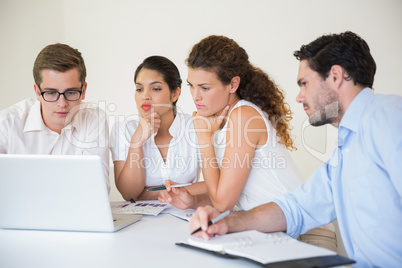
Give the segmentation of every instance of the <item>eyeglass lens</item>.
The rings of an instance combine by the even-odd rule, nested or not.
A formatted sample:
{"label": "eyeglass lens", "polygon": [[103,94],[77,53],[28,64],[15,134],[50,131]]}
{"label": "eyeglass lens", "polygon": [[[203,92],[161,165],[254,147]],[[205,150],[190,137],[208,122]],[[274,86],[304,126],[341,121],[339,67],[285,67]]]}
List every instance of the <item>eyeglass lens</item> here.
{"label": "eyeglass lens", "polygon": [[64,95],[64,98],[67,100],[71,101],[75,101],[79,99],[81,95],[81,91],[75,90],[68,90],[63,93],[62,93],[55,91],[51,91],[43,92],[43,98],[47,101],[56,101],[59,99],[60,95]]}

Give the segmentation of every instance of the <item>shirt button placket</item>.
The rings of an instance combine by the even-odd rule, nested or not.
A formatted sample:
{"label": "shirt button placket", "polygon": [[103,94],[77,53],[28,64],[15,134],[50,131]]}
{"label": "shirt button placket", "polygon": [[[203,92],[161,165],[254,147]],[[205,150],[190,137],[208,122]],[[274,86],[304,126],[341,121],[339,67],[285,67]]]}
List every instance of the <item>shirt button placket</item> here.
{"label": "shirt button placket", "polygon": [[161,171],[163,179],[164,182],[166,180],[169,179],[169,171],[167,162],[163,162],[161,166]]}

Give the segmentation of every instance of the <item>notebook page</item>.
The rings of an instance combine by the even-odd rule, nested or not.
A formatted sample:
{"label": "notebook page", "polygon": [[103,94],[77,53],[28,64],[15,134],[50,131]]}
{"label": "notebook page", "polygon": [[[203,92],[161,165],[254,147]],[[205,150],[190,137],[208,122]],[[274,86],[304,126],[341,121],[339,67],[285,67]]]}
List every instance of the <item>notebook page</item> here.
{"label": "notebook page", "polygon": [[249,247],[261,243],[272,243],[274,240],[281,239],[284,237],[288,238],[289,237],[282,233],[278,233],[266,234],[254,230],[248,231],[228,234],[220,236],[211,237],[208,241],[201,238],[191,236],[188,240],[188,244],[202,248],[215,251],[225,251],[229,248],[236,248]]}
{"label": "notebook page", "polygon": [[264,264],[297,259],[301,259],[313,257],[336,255],[336,252],[323,248],[301,242],[296,240],[297,239],[290,238],[290,240],[284,240],[271,243],[264,243],[254,244],[253,246],[245,247],[227,248],[225,251],[226,253],[238,256],[249,258]]}

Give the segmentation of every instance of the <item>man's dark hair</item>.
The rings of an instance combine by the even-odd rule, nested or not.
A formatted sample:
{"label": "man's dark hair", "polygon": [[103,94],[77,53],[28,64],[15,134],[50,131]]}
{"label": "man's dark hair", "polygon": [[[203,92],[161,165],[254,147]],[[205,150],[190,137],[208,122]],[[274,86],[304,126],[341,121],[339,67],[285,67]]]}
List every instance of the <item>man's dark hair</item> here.
{"label": "man's dark hair", "polygon": [[353,81],[355,85],[359,85],[372,88],[374,80],[374,76],[376,71],[376,64],[370,52],[369,46],[363,39],[353,32],[347,31],[346,33],[323,35],[307,45],[302,45],[299,51],[294,51],[294,56],[299,60],[307,60],[310,68],[320,74],[323,79],[327,78],[330,70],[333,65],[339,65],[345,70],[347,75],[346,79]]}

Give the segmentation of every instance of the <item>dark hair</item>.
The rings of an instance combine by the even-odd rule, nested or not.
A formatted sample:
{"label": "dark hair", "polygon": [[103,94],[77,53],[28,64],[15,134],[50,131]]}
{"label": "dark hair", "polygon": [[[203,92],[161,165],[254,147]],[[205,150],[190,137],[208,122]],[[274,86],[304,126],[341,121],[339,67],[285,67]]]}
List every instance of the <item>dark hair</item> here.
{"label": "dark hair", "polygon": [[33,72],[34,79],[36,84],[40,85],[42,81],[41,71],[45,69],[52,70],[59,72],[65,72],[75,68],[77,68],[79,75],[79,79],[82,84],[84,84],[86,76],[86,69],[84,61],[81,54],[78,50],[71,47],[65,44],[56,43],[56,44],[49,45],[42,49],[38,55],[34,63]]}
{"label": "dark hair", "polygon": [[268,114],[270,120],[276,130],[281,143],[285,145],[288,149],[295,149],[290,133],[291,128],[289,122],[292,118],[290,109],[288,104],[284,102],[284,97],[283,93],[264,71],[253,66],[249,61],[248,55],[245,50],[241,47],[233,40],[224,36],[219,36],[211,35],[194,45],[186,61],[187,67],[195,69],[200,68],[206,70],[215,72],[221,82],[225,85],[229,84],[233,77],[240,76],[240,84],[237,90],[238,96],[255,104]]}
{"label": "dark hair", "polygon": [[370,52],[369,46],[363,39],[353,32],[347,31],[346,33],[323,35],[307,45],[302,45],[299,51],[294,51],[294,56],[299,60],[307,60],[310,68],[320,74],[323,79],[327,78],[330,70],[333,65],[339,65],[346,71],[347,75],[346,79],[353,81],[355,85],[359,85],[372,88],[374,80],[374,76],[376,71],[376,64]]}
{"label": "dark hair", "polygon": [[[136,82],[138,74],[142,69],[147,69],[156,71],[160,73],[163,77],[164,81],[168,84],[170,92],[173,93],[178,89],[176,88],[181,88],[182,80],[178,69],[174,63],[167,58],[162,56],[150,56],[143,61],[137,68],[135,72],[134,78],[134,82]],[[173,104],[174,108],[176,106],[177,100]]]}

